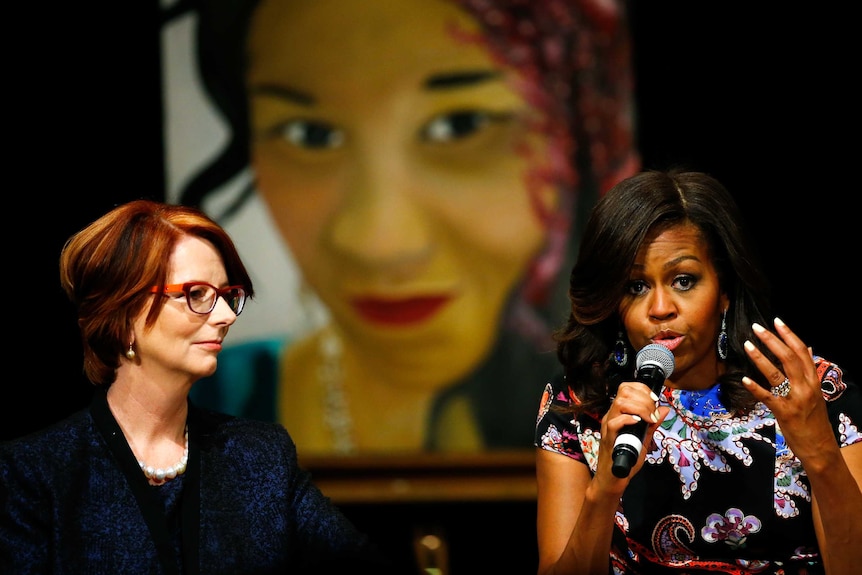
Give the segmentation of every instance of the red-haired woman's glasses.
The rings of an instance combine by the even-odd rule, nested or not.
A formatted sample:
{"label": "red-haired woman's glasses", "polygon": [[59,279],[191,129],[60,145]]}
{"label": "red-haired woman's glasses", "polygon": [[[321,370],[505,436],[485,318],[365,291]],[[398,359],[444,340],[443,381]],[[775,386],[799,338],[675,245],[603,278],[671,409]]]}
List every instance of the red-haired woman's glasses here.
{"label": "red-haired woman's glasses", "polygon": [[[216,304],[218,297],[224,298],[233,312],[238,316],[242,312],[246,299],[245,289],[241,286],[228,286],[224,288],[218,288],[206,282],[189,282],[185,283],[165,285],[161,295],[166,295],[184,293],[189,308],[192,312],[204,315],[212,312]],[[155,294],[159,294],[159,286],[153,286],[150,291]]]}

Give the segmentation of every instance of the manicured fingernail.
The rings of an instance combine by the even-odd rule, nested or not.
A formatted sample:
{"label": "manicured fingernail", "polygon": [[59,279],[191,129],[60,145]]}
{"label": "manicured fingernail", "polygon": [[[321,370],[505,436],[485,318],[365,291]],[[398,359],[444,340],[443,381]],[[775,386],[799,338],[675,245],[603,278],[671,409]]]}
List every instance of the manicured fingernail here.
{"label": "manicured fingernail", "polygon": [[651,415],[651,419],[653,423],[655,423],[659,421],[658,417],[659,415],[658,409],[656,409]]}
{"label": "manicured fingernail", "polygon": [[651,390],[650,395],[650,396],[652,400],[657,402],[659,399],[657,395],[653,392]]}
{"label": "manicured fingernail", "polygon": [[775,325],[778,327],[786,327],[786,325],[780,318],[776,317],[774,320]]}
{"label": "manicured fingernail", "polygon": [[746,340],[743,345],[746,351],[753,351],[756,349],[754,345],[748,340]]}
{"label": "manicured fingernail", "polygon": [[642,418],[639,416],[634,414],[630,416],[633,418],[637,421],[641,421]]}
{"label": "manicured fingernail", "polygon": [[752,326],[753,331],[758,332],[758,333],[766,331],[765,328],[758,323],[753,323]]}
{"label": "manicured fingernail", "polygon": [[747,376],[743,376],[742,381],[744,385],[749,386],[755,385],[755,383],[752,379]]}

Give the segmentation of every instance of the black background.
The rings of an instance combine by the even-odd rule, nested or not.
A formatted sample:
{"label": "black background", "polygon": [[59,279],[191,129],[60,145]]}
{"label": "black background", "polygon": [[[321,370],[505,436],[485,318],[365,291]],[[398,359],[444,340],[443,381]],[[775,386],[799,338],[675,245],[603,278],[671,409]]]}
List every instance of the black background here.
{"label": "black background", "polygon": [[[858,35],[850,18],[831,10],[811,11],[810,4],[652,0],[632,3],[639,139],[645,168],[681,163],[717,176],[739,200],[773,284],[776,312],[817,352],[842,365],[849,380],[859,381],[862,370],[858,351],[860,242],[858,234],[859,154]],[[90,390],[82,375],[80,344],[72,310],[59,289],[57,262],[63,240],[114,205],[136,197],[161,198],[164,189],[157,2],[95,2],[57,5],[10,17],[17,39],[7,55],[5,153],[7,159],[5,269],[5,393],[0,414],[2,438],[17,436],[51,423],[85,404]],[[452,534],[452,566],[480,560],[487,568],[498,563],[516,571],[535,572],[535,504],[465,505],[347,510],[360,525],[387,542],[408,538],[411,520],[444,521]]]}

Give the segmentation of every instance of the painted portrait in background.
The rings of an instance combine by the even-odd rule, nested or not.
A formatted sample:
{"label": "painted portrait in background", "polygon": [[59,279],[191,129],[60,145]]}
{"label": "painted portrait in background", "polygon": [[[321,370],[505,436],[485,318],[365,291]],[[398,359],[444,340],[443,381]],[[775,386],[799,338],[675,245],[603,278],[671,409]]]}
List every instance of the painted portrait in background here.
{"label": "painted portrait in background", "polygon": [[[408,453],[530,448],[535,424],[535,397],[559,366],[550,335],[568,316],[567,284],[580,223],[600,194],[641,167],[632,132],[634,119],[629,30],[622,2],[603,0],[203,0],[190,12],[180,3],[164,12],[167,109],[169,196],[172,201],[203,207],[230,231],[249,265],[259,295],[247,306],[245,327],[260,330],[231,335],[241,342],[223,350],[216,374],[195,388],[194,401],[240,415],[284,422],[305,455]],[[212,106],[215,128],[203,137],[189,125],[199,105]],[[183,51],[191,73],[182,77]],[[293,270],[276,276],[275,267]]]}

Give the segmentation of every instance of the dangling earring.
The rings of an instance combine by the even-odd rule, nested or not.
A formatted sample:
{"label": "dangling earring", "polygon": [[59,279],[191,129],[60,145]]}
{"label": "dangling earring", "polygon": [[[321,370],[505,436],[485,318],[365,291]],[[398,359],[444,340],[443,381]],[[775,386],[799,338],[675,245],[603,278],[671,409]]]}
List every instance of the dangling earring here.
{"label": "dangling earring", "polygon": [[133,342],[130,342],[128,350],[125,353],[126,358],[131,361],[135,359],[136,355],[136,353],[133,348]]}
{"label": "dangling earring", "polygon": [[614,345],[611,357],[615,364],[620,367],[625,367],[628,363],[628,349],[624,337],[623,331],[621,329],[618,333],[617,339]]}
{"label": "dangling earring", "polygon": [[728,352],[728,339],[726,318],[727,310],[724,310],[722,314],[722,318],[720,330],[717,341],[717,348],[718,354],[721,360],[726,360]]}

